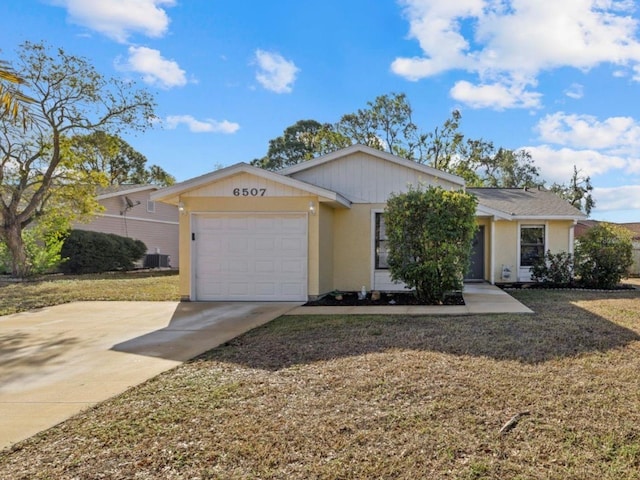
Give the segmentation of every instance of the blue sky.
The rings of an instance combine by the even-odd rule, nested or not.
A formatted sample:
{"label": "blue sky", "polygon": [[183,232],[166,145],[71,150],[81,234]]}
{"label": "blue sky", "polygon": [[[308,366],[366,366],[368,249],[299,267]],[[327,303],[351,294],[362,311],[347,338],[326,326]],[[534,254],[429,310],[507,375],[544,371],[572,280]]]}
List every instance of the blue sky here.
{"label": "blue sky", "polygon": [[126,137],[133,147],[181,181],[241,161],[247,162],[266,153],[269,140],[281,134],[286,127],[303,118],[335,123],[342,115],[364,107],[378,95],[405,92],[414,110],[414,120],[425,132],[441,125],[455,108],[462,112],[461,130],[468,138],[484,138],[509,149],[528,149],[548,183],[568,181],[575,165],[592,179],[597,205],[592,218],[621,222],[640,221],[640,4],[632,0],[95,0],[24,0],[1,2],[0,11],[3,26],[0,58],[12,61],[17,46],[24,41],[43,41],[89,59],[103,75],[134,79],[156,93],[159,127],[141,135]]}

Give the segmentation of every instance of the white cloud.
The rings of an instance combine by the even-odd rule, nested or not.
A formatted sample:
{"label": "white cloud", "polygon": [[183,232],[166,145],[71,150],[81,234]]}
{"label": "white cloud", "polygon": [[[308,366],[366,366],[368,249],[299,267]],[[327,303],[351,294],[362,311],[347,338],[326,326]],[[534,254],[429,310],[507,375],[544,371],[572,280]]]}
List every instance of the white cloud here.
{"label": "white cloud", "polygon": [[288,61],[278,53],[257,50],[255,54],[255,59],[259,69],[256,75],[257,81],[266,89],[278,93],[290,93],[292,90],[292,86],[299,70],[292,61]]}
{"label": "white cloud", "polygon": [[624,185],[611,188],[601,188],[595,187],[592,194],[596,202],[597,212],[605,211],[628,210],[640,210],[640,185]]}
{"label": "white cloud", "polygon": [[225,120],[221,121],[217,121],[212,119],[206,119],[202,121],[196,119],[190,115],[171,115],[166,118],[165,122],[168,129],[175,129],[181,124],[185,124],[192,133],[212,133],[233,134],[240,128],[239,124]]}
{"label": "white cloud", "polygon": [[604,174],[613,170],[626,169],[630,164],[626,157],[611,155],[588,149],[578,150],[570,148],[554,148],[548,145],[520,147],[530,153],[535,163],[540,169],[542,178],[549,182],[565,183],[570,179],[574,166],[585,175],[593,177]]}
{"label": "white cloud", "polygon": [[[634,79],[640,81],[640,41],[638,37],[638,20],[629,15],[635,4],[627,0],[565,0],[561,1],[519,0],[401,0],[410,26],[409,37],[417,40],[423,54],[413,58],[399,57],[392,64],[392,71],[412,81],[455,69],[467,71],[478,76],[478,83],[483,86],[499,83],[507,91],[517,87],[513,93],[518,93],[524,98],[507,102],[512,107],[528,108],[531,92],[523,87],[535,85],[537,76],[541,71],[564,67],[587,70],[603,63],[613,64],[633,75]],[[476,87],[467,91],[466,101],[472,104],[487,104],[487,88]],[[496,95],[494,106],[504,109],[504,95]]]}
{"label": "white cloud", "polygon": [[71,22],[101,33],[119,42],[124,43],[132,33],[140,33],[146,36],[155,38],[163,36],[166,32],[170,21],[163,7],[170,7],[175,5],[175,0],[101,0],[97,1],[77,0],[53,0],[55,4],[66,8]]}
{"label": "white cloud", "polygon": [[159,51],[151,48],[130,46],[128,50],[129,54],[127,61],[123,64],[116,62],[116,67],[122,70],[136,72],[142,74],[143,79],[146,83],[166,89],[174,87],[178,87],[186,85],[187,81],[185,71],[180,68],[177,62],[163,58]]}
{"label": "white cloud", "polygon": [[527,91],[521,86],[508,86],[499,83],[489,84],[474,85],[466,81],[458,81],[451,90],[451,96],[456,100],[464,103],[473,108],[482,108],[491,107],[498,110],[517,107],[528,108],[539,108],[541,94],[535,92]]}
{"label": "white cloud", "polygon": [[569,86],[570,87],[564,91],[565,95],[573,99],[579,99],[583,97],[584,95],[584,86],[580,84],[576,83],[574,83]]}
{"label": "white cloud", "polygon": [[587,115],[568,114],[563,112],[559,112],[545,116],[539,121],[536,127],[541,139],[546,142],[578,148],[583,148],[601,150],[616,154],[636,155],[640,157],[640,123],[630,117],[610,117],[602,121],[598,120],[595,116]]}

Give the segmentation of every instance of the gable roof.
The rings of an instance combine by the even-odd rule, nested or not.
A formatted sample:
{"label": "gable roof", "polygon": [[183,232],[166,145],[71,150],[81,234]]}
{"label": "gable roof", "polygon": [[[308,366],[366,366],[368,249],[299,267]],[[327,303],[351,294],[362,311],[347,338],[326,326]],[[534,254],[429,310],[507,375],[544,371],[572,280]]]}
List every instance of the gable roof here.
{"label": "gable roof", "polygon": [[512,219],[564,219],[579,220],[586,219],[586,215],[552,192],[542,189],[490,188],[468,188],[467,192],[474,194],[478,199],[479,204],[493,210],[502,212]]}
{"label": "gable roof", "polygon": [[432,167],[385,152],[360,144],[356,144],[310,160],[279,170],[277,173],[282,175],[289,176],[295,173],[314,168],[319,166],[339,159],[355,153],[363,153],[404,167],[409,168],[430,176],[446,180],[464,187],[465,182],[462,178],[452,174],[438,170]]}
{"label": "gable roof", "polygon": [[319,196],[346,207],[350,207],[351,203],[341,195],[335,192],[295,179],[241,162],[234,165],[187,180],[162,189],[152,194],[150,199],[177,204],[179,201],[179,196],[204,186],[229,177],[243,173],[247,173],[259,177],[286,185]]}

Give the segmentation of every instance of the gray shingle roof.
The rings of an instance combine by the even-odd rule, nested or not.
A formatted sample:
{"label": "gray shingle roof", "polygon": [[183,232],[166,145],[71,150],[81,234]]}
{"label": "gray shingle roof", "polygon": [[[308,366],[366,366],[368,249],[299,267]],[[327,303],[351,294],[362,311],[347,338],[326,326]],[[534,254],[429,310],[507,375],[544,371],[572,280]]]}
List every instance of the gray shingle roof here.
{"label": "gray shingle roof", "polygon": [[124,195],[128,193],[135,193],[144,191],[149,190],[157,190],[161,188],[157,185],[145,184],[123,184],[121,185],[110,185],[106,187],[101,187],[97,189],[97,199],[104,199],[117,196]]}
{"label": "gray shingle roof", "polygon": [[535,188],[530,189],[500,188],[467,188],[467,192],[477,196],[479,204],[515,217],[564,217],[587,218],[584,214],[554,193],[543,189],[539,190]]}

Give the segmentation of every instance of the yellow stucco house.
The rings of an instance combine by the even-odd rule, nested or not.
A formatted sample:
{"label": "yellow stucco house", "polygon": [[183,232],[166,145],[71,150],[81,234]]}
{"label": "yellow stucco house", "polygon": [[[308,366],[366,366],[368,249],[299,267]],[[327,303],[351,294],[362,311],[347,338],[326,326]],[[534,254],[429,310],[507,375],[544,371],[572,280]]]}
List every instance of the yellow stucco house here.
{"label": "yellow stucco house", "polygon": [[[179,223],[180,293],[183,300],[213,300],[304,301],[335,290],[358,291],[364,286],[368,290],[403,290],[403,286],[391,282],[386,262],[386,242],[383,213],[389,194],[406,192],[410,185],[435,185],[452,189],[465,189],[464,179],[360,144],[275,172],[271,172],[241,163],[191,179],[153,193],[151,199],[178,206],[181,213]],[[478,197],[477,220],[479,228],[474,244],[474,253],[467,279],[509,283],[529,281],[531,260],[546,250],[573,252],[575,222],[586,217],[582,213],[552,193],[542,190],[468,188]]]}

